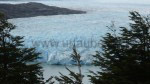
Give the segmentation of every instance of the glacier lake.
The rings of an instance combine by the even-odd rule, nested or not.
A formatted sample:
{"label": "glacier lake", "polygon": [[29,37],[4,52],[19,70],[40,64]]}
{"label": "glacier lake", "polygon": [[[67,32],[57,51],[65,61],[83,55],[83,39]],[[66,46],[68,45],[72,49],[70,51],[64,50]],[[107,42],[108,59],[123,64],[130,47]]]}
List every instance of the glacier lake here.
{"label": "glacier lake", "polygon": [[[129,11],[137,11],[141,13],[142,14],[150,14],[150,1],[148,0],[32,0],[32,2],[37,2],[45,4],[51,6],[56,6],[61,7],[78,10],[82,10],[88,12],[85,14],[78,14],[64,15],[46,16],[42,16],[25,18],[21,18],[9,19],[9,21],[17,26],[17,28],[11,32],[14,35],[25,36],[25,46],[28,47],[36,47],[37,51],[42,53],[41,57],[43,57],[40,61],[45,63],[42,65],[44,68],[44,77],[47,78],[50,76],[48,74],[56,76],[58,76],[60,72],[68,74],[64,66],[62,65],[69,65],[68,67],[76,71],[76,67],[72,66],[70,66],[72,62],[70,56],[72,52],[72,47],[74,43],[75,45],[76,43],[78,52],[81,54],[81,58],[83,66],[83,73],[86,75],[90,69],[95,71],[99,69],[98,68],[93,66],[89,66],[89,64],[91,64],[93,59],[92,55],[94,55],[96,51],[100,51],[100,40],[102,36],[109,32],[107,26],[111,26],[112,22],[119,31],[119,27],[125,26],[128,27],[129,23],[130,22],[128,17],[129,15]],[[24,3],[31,1],[31,0],[8,0],[4,1],[0,1],[0,3],[9,3],[13,4]],[[50,65],[52,64],[60,64],[58,65]],[[86,82],[87,76],[84,81]]]}

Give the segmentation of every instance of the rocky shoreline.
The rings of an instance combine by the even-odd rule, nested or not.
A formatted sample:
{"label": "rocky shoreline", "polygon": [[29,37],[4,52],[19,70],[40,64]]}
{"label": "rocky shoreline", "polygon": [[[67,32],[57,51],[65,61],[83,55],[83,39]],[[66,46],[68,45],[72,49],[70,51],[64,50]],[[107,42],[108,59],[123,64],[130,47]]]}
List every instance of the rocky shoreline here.
{"label": "rocky shoreline", "polygon": [[61,15],[76,14],[83,14],[87,12],[83,11],[77,10],[66,9],[68,8],[63,8],[52,6],[48,6],[41,3],[29,2],[30,3],[15,4],[0,4],[0,12],[4,13],[8,19],[17,18],[31,17],[40,16],[56,15]]}

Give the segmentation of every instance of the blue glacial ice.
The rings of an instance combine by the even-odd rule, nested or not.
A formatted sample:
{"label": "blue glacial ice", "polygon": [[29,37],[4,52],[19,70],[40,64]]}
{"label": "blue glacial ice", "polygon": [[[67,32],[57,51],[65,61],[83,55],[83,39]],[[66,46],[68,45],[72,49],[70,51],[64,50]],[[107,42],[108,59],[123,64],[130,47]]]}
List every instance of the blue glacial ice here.
{"label": "blue glacial ice", "polygon": [[[103,35],[107,32],[109,32],[109,31],[106,26],[112,25],[111,24],[112,20],[116,25],[115,25],[117,29],[120,26],[127,26],[129,22],[130,22],[128,17],[129,15],[129,11],[138,11],[143,14],[149,14],[150,12],[150,1],[148,0],[43,0],[32,0],[34,1],[42,3],[53,6],[65,7],[66,8],[81,10],[87,11],[87,14],[79,14],[67,15],[45,16],[40,16],[36,17],[24,18],[10,19],[9,21],[16,25],[17,27],[16,29],[11,32],[14,36],[15,35],[25,36],[25,46],[28,47],[36,47],[37,51],[42,53],[41,57],[43,57],[40,61],[49,63],[50,64],[72,64],[73,62],[70,56],[72,52],[72,47],[75,42],[78,52],[82,54],[81,55],[82,63],[85,64],[90,64],[92,61],[93,57],[91,56],[95,54],[95,51],[99,51],[100,49],[100,43],[99,41]],[[30,1],[28,0],[23,0],[21,1],[0,1],[0,3],[10,3],[14,4],[19,3],[25,3]]]}

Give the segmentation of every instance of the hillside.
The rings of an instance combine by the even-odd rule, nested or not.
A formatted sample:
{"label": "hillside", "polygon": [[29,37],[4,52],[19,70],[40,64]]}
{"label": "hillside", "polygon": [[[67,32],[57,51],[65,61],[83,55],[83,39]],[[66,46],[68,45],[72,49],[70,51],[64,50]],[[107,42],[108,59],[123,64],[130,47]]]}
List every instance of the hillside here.
{"label": "hillside", "polygon": [[59,15],[74,14],[79,14],[86,13],[85,11],[75,10],[68,9],[66,8],[62,8],[53,6],[49,6],[39,3],[32,2],[28,3],[18,4],[13,5],[15,4],[0,4],[0,12],[2,12],[7,15],[7,17],[8,19],[17,18],[29,17],[40,16],[55,15]]}

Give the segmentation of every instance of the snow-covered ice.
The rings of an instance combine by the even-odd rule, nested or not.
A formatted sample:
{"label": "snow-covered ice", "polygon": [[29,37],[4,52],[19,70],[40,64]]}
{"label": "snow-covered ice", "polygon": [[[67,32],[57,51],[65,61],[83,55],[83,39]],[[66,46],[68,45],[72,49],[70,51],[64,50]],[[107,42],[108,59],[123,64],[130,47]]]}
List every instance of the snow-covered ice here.
{"label": "snow-covered ice", "polygon": [[[26,47],[36,47],[37,51],[41,52],[42,54],[43,59],[40,60],[51,64],[69,64],[73,63],[71,60],[70,55],[72,52],[72,45],[75,43],[77,46],[78,51],[81,53],[83,64],[87,64],[91,63],[92,59],[92,55],[95,54],[95,50],[100,50],[99,45],[99,41],[101,37],[102,36],[107,32],[108,32],[107,26],[111,25],[112,20],[116,25],[116,27],[123,26],[127,26],[129,22],[129,11],[138,11],[143,14],[150,14],[150,1],[148,0],[31,0],[38,2],[46,4],[52,6],[56,6],[74,9],[87,11],[87,14],[79,14],[67,15],[45,16],[40,16],[36,17],[24,18],[10,19],[9,21],[16,25],[17,27],[16,29],[12,31],[13,36],[14,35],[18,35],[25,36],[25,43]],[[10,3],[14,4],[19,3],[24,3],[29,2],[29,0],[13,1],[9,0],[11,1],[0,1],[0,3]]]}

